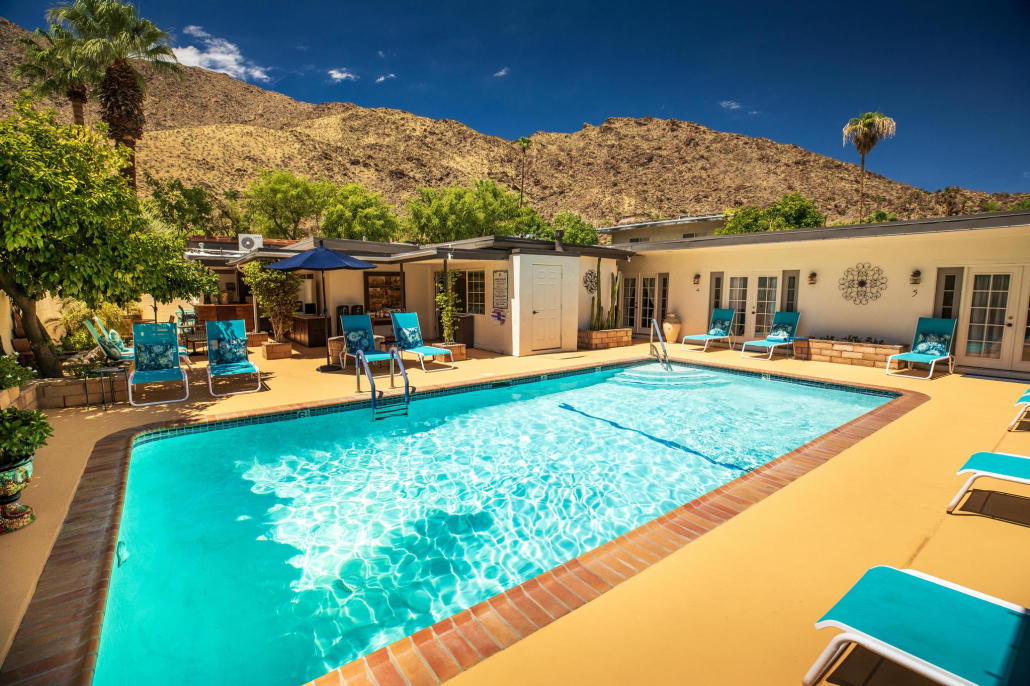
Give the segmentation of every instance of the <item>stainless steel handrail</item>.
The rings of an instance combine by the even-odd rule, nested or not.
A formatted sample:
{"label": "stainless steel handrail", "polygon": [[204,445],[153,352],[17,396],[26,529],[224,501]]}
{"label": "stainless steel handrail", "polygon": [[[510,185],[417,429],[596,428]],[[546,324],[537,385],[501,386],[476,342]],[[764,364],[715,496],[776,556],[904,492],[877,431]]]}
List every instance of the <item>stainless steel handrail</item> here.
{"label": "stainless steel handrail", "polygon": [[405,368],[396,346],[392,346],[390,349],[391,363],[391,387],[394,387],[393,373],[394,371],[393,360],[396,360],[399,369],[404,381],[404,402],[406,407],[410,401],[410,387]]}
{"label": "stainless steel handrail", "polygon": [[[650,343],[650,352],[662,365],[667,371],[671,371],[672,367],[665,345],[665,342],[661,331],[655,318],[651,318]],[[661,348],[660,355],[658,349],[654,343],[654,338],[656,334]]]}
{"label": "stainless steel handrail", "polygon": [[[357,350],[355,353],[356,367],[357,391],[361,393],[360,382],[360,370],[363,369],[371,388],[371,405],[374,416],[376,408],[376,391],[374,379],[367,360],[363,351]],[[356,363],[360,363],[360,368]]]}

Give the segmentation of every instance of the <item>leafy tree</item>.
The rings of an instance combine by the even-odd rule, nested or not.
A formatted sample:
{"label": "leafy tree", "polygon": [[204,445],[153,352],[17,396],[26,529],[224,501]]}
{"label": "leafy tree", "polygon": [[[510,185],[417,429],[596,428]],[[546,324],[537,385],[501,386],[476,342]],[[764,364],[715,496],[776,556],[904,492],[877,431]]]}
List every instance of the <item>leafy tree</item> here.
{"label": "leafy tree", "polygon": [[1028,195],[1023,197],[1020,201],[1013,206],[1012,209],[1017,210],[1021,210],[1030,209],[1030,195]]}
{"label": "leafy tree", "polygon": [[563,243],[585,245],[598,245],[598,235],[594,225],[584,220],[579,214],[566,210],[557,214],[550,223],[546,224],[537,237],[546,240],[553,240],[555,236],[555,229],[564,229]]}
{"label": "leafy tree", "polygon": [[481,179],[468,186],[457,186],[438,189],[420,188],[406,202],[408,213],[405,232],[408,239],[420,244],[445,242],[492,235],[540,235],[546,226],[534,208],[518,206],[518,195],[504,188],[492,180]]}
{"label": "leafy tree", "polygon": [[843,143],[845,147],[849,141],[853,142],[855,148],[861,157],[859,204],[859,223],[863,223],[864,211],[864,194],[865,160],[866,156],[876,145],[880,140],[893,137],[896,131],[896,122],[879,111],[862,113],[859,117],[850,119],[848,123],[843,129]]}
{"label": "leafy tree", "polygon": [[252,292],[258,304],[268,316],[273,330],[272,334],[275,341],[284,342],[292,329],[295,306],[303,280],[299,273],[265,269],[266,261],[251,261],[242,267],[242,277],[244,282]]}
{"label": "leafy tree", "polygon": [[173,74],[181,78],[181,70],[169,43],[169,36],[148,20],[140,18],[132,4],[118,0],[76,0],[71,3],[59,5],[48,12],[47,16],[51,23],[60,26],[65,32],[56,45],[60,54],[72,64],[98,65],[104,72],[98,87],[103,121],[108,124],[108,134],[116,143],[129,149],[125,174],[131,186],[136,185],[135,150],[137,140],[142,137],[145,123],[143,104],[146,93],[146,81],[133,64],[145,64],[155,71]]}
{"label": "leafy tree", "polygon": [[295,240],[303,237],[302,224],[320,217],[324,201],[324,188],[314,185],[307,179],[290,171],[261,172],[258,180],[254,181],[243,194],[246,209],[261,233],[268,237]]}
{"label": "leafy tree", "polygon": [[531,145],[531,139],[527,137],[521,137],[514,141],[521,151],[521,176],[519,190],[519,207],[523,207],[523,197],[525,186],[525,174],[528,151]]}
{"label": "leafy tree", "polygon": [[60,25],[52,24],[49,31],[37,28],[33,36],[21,36],[16,41],[26,48],[23,61],[14,67],[13,76],[26,79],[31,83],[30,91],[38,97],[66,96],[72,106],[73,122],[81,126],[85,125],[84,108],[91,91],[100,80],[100,71],[96,64],[89,62],[81,55],[63,54],[59,47],[69,42],[72,37],[69,31]]}
{"label": "leafy tree", "polygon": [[236,190],[225,190],[220,198],[216,197],[213,201],[217,208],[217,212],[212,220],[213,232],[216,235],[235,237],[242,233],[252,233],[251,220],[242,203],[242,194]]}
{"label": "leafy tree", "polygon": [[753,205],[725,211],[724,215],[727,221],[724,226],[716,230],[718,235],[787,230],[823,226],[826,217],[820,213],[812,201],[799,194],[787,194],[782,199],[763,209]]}
{"label": "leafy tree", "polygon": [[456,330],[457,322],[456,314],[459,307],[460,297],[455,288],[459,273],[449,270],[446,274],[446,283],[440,283],[444,287],[438,291],[435,299],[440,318],[444,343],[449,344],[454,343],[454,334]]}
{"label": "leafy tree", "polygon": [[359,184],[347,184],[339,187],[333,186],[333,191],[327,199],[319,234],[324,237],[387,242],[397,238],[400,230],[400,221],[393,207],[384,202],[379,193],[371,192],[364,186]]}
{"label": "leafy tree", "polygon": [[214,205],[212,195],[205,187],[200,185],[188,187],[177,178],[163,183],[145,171],[144,182],[151,192],[151,200],[158,215],[167,225],[185,236],[193,234],[208,235],[214,223]]}
{"label": "leafy tree", "polygon": [[981,205],[982,212],[997,212],[1002,210],[1001,204],[995,201],[991,200],[984,200]]}
{"label": "leafy tree", "polygon": [[46,296],[76,298],[92,308],[103,302],[124,305],[138,300],[145,292],[161,302],[216,290],[217,279],[210,271],[184,260],[185,243],[173,234],[149,231],[135,192],[118,173],[126,163],[128,151],[105,144],[102,126],[95,129],[57,123],[54,110],[36,111],[25,96],[14,103],[14,114],[0,121],[0,286],[21,311],[27,338],[43,377],[62,377],[62,371],[49,337],[37,315],[36,302]]}

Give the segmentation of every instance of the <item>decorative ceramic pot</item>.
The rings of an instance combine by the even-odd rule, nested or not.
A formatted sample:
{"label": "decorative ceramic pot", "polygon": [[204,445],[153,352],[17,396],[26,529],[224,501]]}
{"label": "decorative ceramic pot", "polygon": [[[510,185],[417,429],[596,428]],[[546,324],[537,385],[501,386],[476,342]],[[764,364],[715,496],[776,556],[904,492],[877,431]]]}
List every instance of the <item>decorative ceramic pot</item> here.
{"label": "decorative ceramic pot", "polygon": [[30,507],[18,503],[21,492],[31,480],[32,472],[32,456],[16,462],[6,464],[0,467],[0,534],[8,533],[25,527],[32,523],[35,517]]}
{"label": "decorative ceramic pot", "polygon": [[675,312],[669,312],[663,322],[663,330],[666,342],[673,342],[678,340],[678,336],[681,329],[681,323]]}

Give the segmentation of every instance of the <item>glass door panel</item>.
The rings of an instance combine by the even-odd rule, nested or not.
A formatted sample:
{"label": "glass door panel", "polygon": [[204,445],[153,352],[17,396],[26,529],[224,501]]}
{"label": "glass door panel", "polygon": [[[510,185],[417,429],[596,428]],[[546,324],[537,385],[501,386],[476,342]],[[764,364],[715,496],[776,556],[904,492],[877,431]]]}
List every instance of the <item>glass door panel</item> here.
{"label": "glass door panel", "polygon": [[647,332],[651,325],[651,319],[655,317],[656,307],[656,299],[657,295],[656,291],[657,281],[656,277],[651,277],[645,276],[641,278],[641,290],[640,309],[639,330]]}
{"label": "glass door panel", "polygon": [[637,278],[633,276],[631,277],[623,277],[621,289],[622,289],[622,320],[621,324],[623,328],[633,328],[636,317],[637,293],[636,295],[637,282]]}
{"label": "glass door panel", "polygon": [[771,330],[778,300],[778,286],[779,278],[775,276],[758,276],[755,309],[754,334],[756,338],[765,337]]}
{"label": "glass door panel", "polygon": [[972,294],[969,311],[969,321],[964,353],[966,357],[991,360],[1002,360],[1005,328],[1011,282],[1011,274],[975,274],[972,283]]}
{"label": "glass door panel", "polygon": [[735,310],[732,328],[733,336],[743,336],[745,331],[746,316],[748,301],[748,276],[729,276],[727,296],[727,306]]}

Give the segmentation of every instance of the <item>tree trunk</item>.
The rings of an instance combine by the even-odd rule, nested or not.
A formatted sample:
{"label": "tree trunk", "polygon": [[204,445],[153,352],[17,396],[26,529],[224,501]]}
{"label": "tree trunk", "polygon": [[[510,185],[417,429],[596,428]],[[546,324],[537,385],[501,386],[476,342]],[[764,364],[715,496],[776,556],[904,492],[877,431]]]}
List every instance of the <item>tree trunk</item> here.
{"label": "tree trunk", "polygon": [[859,224],[863,223],[864,215],[864,195],[865,155],[861,154],[860,181],[859,206]]}
{"label": "tree trunk", "polygon": [[74,124],[80,126],[84,126],[85,124],[84,118],[83,103],[77,100],[71,100],[73,119]]}
{"label": "tree trunk", "polygon": [[84,106],[88,98],[88,92],[85,86],[79,85],[69,85],[66,89],[66,94],[71,104],[74,124],[80,126],[85,126],[84,113]]}
{"label": "tree trunk", "polygon": [[64,375],[62,368],[45,328],[37,315],[36,300],[26,295],[8,274],[0,274],[0,287],[7,293],[22,312],[22,323],[41,376],[45,378],[60,378]]}
{"label": "tree trunk", "polygon": [[135,189],[137,185],[137,179],[135,159],[136,159],[136,140],[130,137],[126,137],[118,141],[119,144],[129,149],[130,152],[127,164],[122,170],[122,174],[131,187]]}

